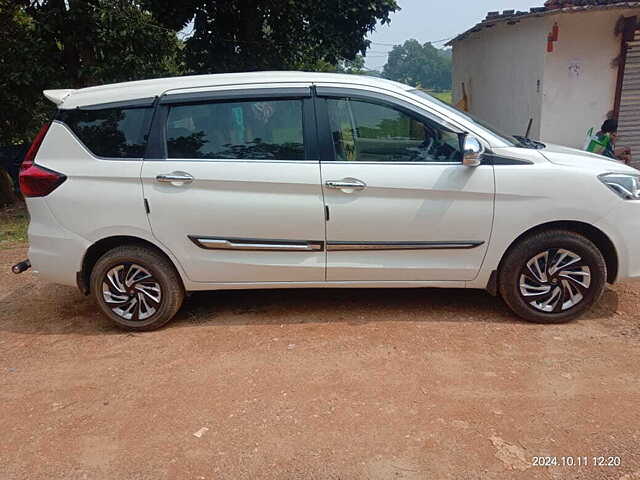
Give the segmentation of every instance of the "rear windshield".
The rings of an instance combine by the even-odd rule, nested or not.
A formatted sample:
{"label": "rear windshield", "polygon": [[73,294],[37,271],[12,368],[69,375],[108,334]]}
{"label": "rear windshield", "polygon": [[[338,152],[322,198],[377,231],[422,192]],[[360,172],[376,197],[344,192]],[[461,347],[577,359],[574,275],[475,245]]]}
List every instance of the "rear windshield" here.
{"label": "rear windshield", "polygon": [[66,124],[82,142],[95,156],[111,158],[143,158],[145,151],[153,109],[149,107],[139,108],[114,108],[90,110],[75,109],[71,110],[59,110],[56,119]]}

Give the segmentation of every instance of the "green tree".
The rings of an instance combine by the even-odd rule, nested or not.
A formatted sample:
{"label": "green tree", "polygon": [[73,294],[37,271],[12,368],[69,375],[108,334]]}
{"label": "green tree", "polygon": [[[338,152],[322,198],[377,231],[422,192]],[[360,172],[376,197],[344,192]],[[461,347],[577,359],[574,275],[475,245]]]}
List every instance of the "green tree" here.
{"label": "green tree", "polygon": [[231,0],[224,1],[204,0],[185,0],[178,2],[171,0],[145,0],[145,4],[166,27],[180,30],[193,21],[193,34],[186,42],[186,63],[189,70],[195,73],[206,73],[276,69],[306,69],[316,67],[323,69],[332,69],[328,65],[337,66],[342,59],[354,60],[358,53],[364,54],[370,43],[365,36],[373,30],[378,22],[384,24],[389,22],[389,14],[399,9],[396,0]]}
{"label": "green tree", "polygon": [[363,56],[359,54],[357,54],[354,60],[341,59],[336,64],[332,64],[324,60],[319,60],[311,62],[305,62],[298,65],[297,69],[304,71],[322,72],[331,73],[342,73],[362,75],[368,74],[368,72],[365,68],[365,60]]}
{"label": "green tree", "polygon": [[448,51],[436,49],[431,43],[420,44],[416,39],[406,40],[403,45],[395,45],[389,55],[388,60],[383,70],[383,77],[418,87],[439,90],[447,90],[451,89],[452,62]]}
{"label": "green tree", "polygon": [[[42,97],[42,90],[53,88],[79,88],[93,85],[184,73],[206,73],[276,69],[296,69],[359,72],[357,53],[364,54],[370,43],[365,37],[378,23],[389,23],[389,14],[399,9],[396,0],[181,0],[0,0],[0,102],[6,114],[0,117],[0,146],[30,140],[52,110],[52,105]],[[192,35],[184,42],[178,40],[177,33],[191,23],[193,27]],[[343,60],[356,61],[355,66]]]}
{"label": "green tree", "polygon": [[44,103],[41,92],[45,79],[51,79],[53,86],[57,85],[58,70],[45,59],[55,53],[55,46],[42,44],[36,37],[36,30],[33,20],[22,9],[9,7],[8,1],[0,4],[0,76],[0,104],[3,110],[0,120],[0,146],[10,145],[30,138],[44,121],[43,108]]}
{"label": "green tree", "polygon": [[0,145],[28,141],[52,110],[52,105],[42,97],[42,90],[50,88],[79,88],[93,85],[160,76],[180,74],[181,44],[174,32],[163,27],[134,0],[0,0],[0,102],[6,114],[0,117]]}

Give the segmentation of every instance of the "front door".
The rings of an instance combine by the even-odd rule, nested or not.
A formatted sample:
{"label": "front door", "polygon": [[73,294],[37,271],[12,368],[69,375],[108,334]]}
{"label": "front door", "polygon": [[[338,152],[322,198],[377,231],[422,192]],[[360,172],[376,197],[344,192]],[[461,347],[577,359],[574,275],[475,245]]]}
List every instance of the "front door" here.
{"label": "front door", "polygon": [[245,88],[228,92],[186,92],[161,97],[151,136],[150,148],[142,170],[144,194],[149,206],[149,219],[154,236],[174,254],[193,282],[258,282],[325,281],[325,225],[318,156],[315,152],[316,142],[312,101],[309,86],[302,88]]}
{"label": "front door", "polygon": [[494,197],[493,166],[484,164],[474,169],[461,164],[460,131],[426,112],[416,112],[380,95],[370,98],[362,94],[333,94],[317,99],[325,145],[321,166],[325,202],[329,212],[327,227],[327,280],[332,281],[457,281],[472,280],[478,273],[486,251],[492,228]]}

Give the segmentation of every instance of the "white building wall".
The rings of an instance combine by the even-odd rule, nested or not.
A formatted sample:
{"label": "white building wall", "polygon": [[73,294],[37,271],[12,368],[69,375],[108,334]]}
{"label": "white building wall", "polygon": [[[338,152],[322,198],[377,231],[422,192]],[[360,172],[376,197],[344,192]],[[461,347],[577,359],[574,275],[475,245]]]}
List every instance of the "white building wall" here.
{"label": "white building wall", "polygon": [[531,117],[533,121],[530,137],[535,139],[539,139],[542,101],[542,80],[545,57],[547,32],[545,18],[535,17],[525,19],[513,25],[501,23],[491,28],[474,33],[453,45],[453,92],[454,104],[462,98],[461,82],[464,82],[470,99],[470,112],[497,127],[505,133],[524,135]]}
{"label": "white building wall", "polygon": [[567,13],[545,17],[545,32],[549,32],[556,21],[559,26],[559,37],[554,46],[554,52],[544,54],[544,67],[541,138],[549,142],[581,148],[585,141],[587,129],[594,127],[597,131],[614,105],[618,66],[611,63],[620,53],[621,37],[615,35],[615,26],[621,16],[640,15],[640,9],[619,9],[573,13]]}

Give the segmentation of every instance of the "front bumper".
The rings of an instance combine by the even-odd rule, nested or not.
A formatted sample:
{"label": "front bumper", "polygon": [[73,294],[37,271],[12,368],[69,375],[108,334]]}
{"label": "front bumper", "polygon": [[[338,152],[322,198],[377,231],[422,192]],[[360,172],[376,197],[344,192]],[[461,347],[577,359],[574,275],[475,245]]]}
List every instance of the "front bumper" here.
{"label": "front bumper", "polygon": [[618,273],[616,281],[621,281],[627,279],[640,278],[640,201],[630,201],[620,200],[612,210],[594,225],[605,233],[610,239],[614,245],[618,256]]}

